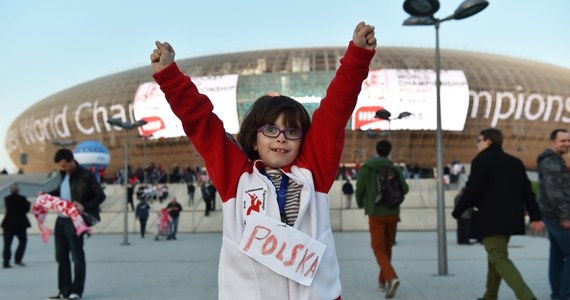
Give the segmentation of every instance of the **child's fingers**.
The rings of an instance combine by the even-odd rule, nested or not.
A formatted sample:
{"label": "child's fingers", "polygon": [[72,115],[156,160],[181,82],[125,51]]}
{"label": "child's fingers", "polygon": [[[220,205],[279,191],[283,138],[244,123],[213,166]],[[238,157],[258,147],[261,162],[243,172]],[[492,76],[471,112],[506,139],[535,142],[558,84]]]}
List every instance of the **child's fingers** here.
{"label": "child's fingers", "polygon": [[376,44],[377,40],[375,36],[375,32],[373,31],[369,33],[366,36],[367,43],[370,45],[372,45]]}
{"label": "child's fingers", "polygon": [[171,45],[167,42],[162,43],[158,41],[156,41],[155,44],[157,48],[160,52],[161,55],[163,52],[174,53],[174,51]]}
{"label": "child's fingers", "polygon": [[163,43],[163,44],[166,50],[170,53],[174,53],[174,51],[171,45],[167,42]]}
{"label": "child's fingers", "polygon": [[151,62],[158,62],[160,59],[160,54],[159,50],[155,49],[151,55],[150,56]]}
{"label": "child's fingers", "polygon": [[370,25],[365,25],[361,30],[361,34],[366,37],[371,34],[373,35],[374,33],[374,26]]}
{"label": "child's fingers", "polygon": [[358,34],[361,29],[365,26],[365,23],[361,21],[361,22],[358,23],[354,31],[355,34]]}

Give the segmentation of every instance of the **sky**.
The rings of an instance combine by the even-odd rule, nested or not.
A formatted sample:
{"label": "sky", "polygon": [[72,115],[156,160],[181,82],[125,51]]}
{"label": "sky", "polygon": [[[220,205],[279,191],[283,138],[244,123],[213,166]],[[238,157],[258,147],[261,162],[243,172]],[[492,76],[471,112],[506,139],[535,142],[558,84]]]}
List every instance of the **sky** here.
{"label": "sky", "polygon": [[[5,168],[11,173],[17,172],[9,157],[4,143],[7,130],[17,117],[34,104],[58,92],[101,77],[149,65],[149,56],[153,49],[155,40],[168,41],[174,48],[178,59],[225,53],[270,49],[331,46],[346,46],[351,39],[354,28],[360,20],[375,26],[379,45],[376,51],[382,51],[382,46],[393,46],[435,48],[435,30],[433,26],[401,26],[408,15],[402,8],[404,0],[362,0],[358,1],[322,0],[246,0],[242,1],[214,0],[164,0],[158,1],[136,0],[48,0],[0,1],[0,106],[0,169]],[[439,32],[441,48],[489,53],[537,61],[570,68],[570,20],[566,12],[570,11],[570,0],[489,0],[490,4],[484,11],[467,19],[442,23]],[[463,0],[440,0],[441,6],[435,17],[442,19],[453,13]]]}

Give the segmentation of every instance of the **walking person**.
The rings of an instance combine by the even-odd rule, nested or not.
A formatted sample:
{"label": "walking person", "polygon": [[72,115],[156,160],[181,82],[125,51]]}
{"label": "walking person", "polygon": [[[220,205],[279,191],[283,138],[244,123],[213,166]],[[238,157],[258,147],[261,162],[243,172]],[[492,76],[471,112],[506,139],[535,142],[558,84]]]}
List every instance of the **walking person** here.
{"label": "walking person", "polygon": [[[297,101],[287,96],[268,94],[255,101],[244,118],[239,131],[238,146],[227,137],[223,122],[213,112],[213,105],[208,97],[200,93],[190,77],[183,75],[174,61],[174,51],[168,43],[157,42],[151,58],[154,75],[173,111],[180,119],[185,132],[204,160],[209,174],[221,197],[224,227],[222,248],[219,260],[218,299],[341,299],[340,273],[331,226],[328,194],[334,181],[342,152],[346,125],[356,104],[358,96],[375,52],[376,40],[373,27],[362,22],[355,27],[353,37],[323,100],[311,119],[306,109]],[[264,242],[262,237],[248,238],[263,228],[271,228],[273,241],[295,246],[297,250],[283,247],[273,255],[257,256]],[[299,247],[303,247],[303,253],[313,252],[304,259],[295,259]],[[285,264],[278,258],[282,256],[290,257]],[[245,247],[239,246],[244,241]]]}
{"label": "walking person", "polygon": [[348,177],[342,187],[343,196],[344,200],[344,208],[346,209],[350,209],[351,207],[354,190],[353,186]]}
{"label": "walking person", "polygon": [[3,268],[11,268],[10,262],[11,258],[11,247],[14,236],[18,239],[18,244],[14,257],[16,266],[25,266],[23,259],[27,243],[27,230],[31,225],[26,215],[30,210],[31,204],[25,197],[20,195],[18,185],[15,183],[10,186],[11,194],[5,197],[5,214],[1,226],[3,229]]}
{"label": "walking person", "polygon": [[378,177],[381,169],[387,167],[391,167],[395,169],[398,175],[397,179],[404,194],[408,194],[409,188],[400,168],[393,165],[393,162],[388,158],[392,150],[392,146],[390,142],[386,140],[381,140],[376,145],[376,150],[378,157],[372,158],[366,161],[362,166],[358,174],[356,186],[356,201],[359,208],[364,208],[364,212],[368,217],[369,228],[371,240],[371,246],[378,264],[380,271],[377,279],[379,291],[385,292],[385,298],[393,298],[399,286],[400,282],[391,261],[392,257],[392,249],[395,240],[397,225],[399,221],[400,207],[388,207],[383,203],[376,200],[380,191],[378,185]]}
{"label": "walking person", "polygon": [[139,182],[137,175],[134,173],[129,177],[127,185],[127,202],[130,207],[131,207],[131,211],[135,211],[134,202],[134,193],[135,187]]}
{"label": "walking person", "polygon": [[188,202],[188,206],[191,207],[194,205],[195,191],[195,187],[193,183],[192,182],[188,182],[187,184]]}
{"label": "walking person", "polygon": [[549,267],[549,280],[551,288],[551,299],[570,300],[570,177],[564,157],[570,150],[570,133],[564,129],[556,129],[550,133],[550,146],[543,152],[539,155],[537,160],[539,177],[539,203],[548,234],[550,244]]}
{"label": "walking person", "polygon": [[[62,214],[58,214],[54,230],[55,248],[55,257],[58,264],[58,294],[47,299],[81,299],[84,291],[86,274],[86,263],[84,249],[84,234],[77,235],[71,218]],[[65,201],[70,201],[80,212],[84,212],[100,221],[99,208],[100,204],[105,200],[105,195],[100,185],[92,173],[80,166],[69,149],[62,148],[57,151],[53,161],[58,164],[60,168],[61,181],[58,187],[48,194],[59,197]],[[73,262],[73,274],[71,261],[70,254]]]}
{"label": "walking person", "polygon": [[495,127],[481,130],[477,142],[477,148],[479,152],[471,163],[471,172],[463,193],[452,213],[454,219],[459,219],[466,210],[473,208],[471,223],[471,237],[482,241],[488,256],[488,265],[486,291],[482,299],[497,299],[501,280],[504,280],[513,291],[518,299],[527,300],[536,298],[509,257],[508,252],[508,245],[511,235],[525,235],[525,212],[528,212],[533,230],[538,231],[542,230],[544,226],[540,212],[524,165],[521,160],[504,152],[502,148],[503,140],[503,133]]}
{"label": "walking person", "polygon": [[147,221],[149,217],[149,212],[151,208],[147,201],[143,198],[137,205],[135,211],[135,218],[139,220],[140,226],[140,230],[141,238],[145,238],[146,227]]}
{"label": "walking person", "polygon": [[205,203],[205,216],[209,216],[211,210],[212,212],[212,203],[214,200],[214,196],[212,192],[215,191],[215,188],[212,188],[212,183],[208,174],[205,170],[202,170],[198,178],[198,184],[200,187],[202,198]]}
{"label": "walking person", "polygon": [[176,240],[176,236],[179,222],[180,212],[182,211],[182,207],[177,201],[176,197],[173,197],[171,201],[171,202],[168,203],[166,208],[171,218],[171,220],[169,224],[169,235],[167,238],[168,240],[173,239],[171,240]]}

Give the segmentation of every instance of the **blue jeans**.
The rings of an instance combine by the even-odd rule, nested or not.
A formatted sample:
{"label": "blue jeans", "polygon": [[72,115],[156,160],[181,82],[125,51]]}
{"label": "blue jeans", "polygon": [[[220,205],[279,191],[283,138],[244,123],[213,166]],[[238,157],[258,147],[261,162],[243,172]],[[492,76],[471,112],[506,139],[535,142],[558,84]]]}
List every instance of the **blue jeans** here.
{"label": "blue jeans", "polygon": [[544,218],[543,221],[547,227],[550,244],[549,271],[549,279],[552,291],[551,298],[556,299],[570,299],[570,230],[565,229],[560,226],[559,220],[548,218]]}
{"label": "blue jeans", "polygon": [[179,221],[179,217],[173,217],[171,222],[169,224],[169,230],[170,238],[175,239],[176,239],[176,235]]}

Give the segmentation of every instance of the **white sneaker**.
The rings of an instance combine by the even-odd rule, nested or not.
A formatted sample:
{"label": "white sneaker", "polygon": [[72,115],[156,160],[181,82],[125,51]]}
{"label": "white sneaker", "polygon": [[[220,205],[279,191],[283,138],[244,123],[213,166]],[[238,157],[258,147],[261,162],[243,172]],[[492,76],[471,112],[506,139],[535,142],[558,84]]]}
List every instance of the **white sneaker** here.
{"label": "white sneaker", "polygon": [[396,293],[397,288],[398,288],[400,283],[398,278],[394,278],[388,281],[386,293],[385,298],[389,299],[394,297]]}
{"label": "white sneaker", "polygon": [[71,300],[74,299],[81,299],[81,298],[78,294],[74,293],[72,293],[72,295],[71,293],[67,299]]}

